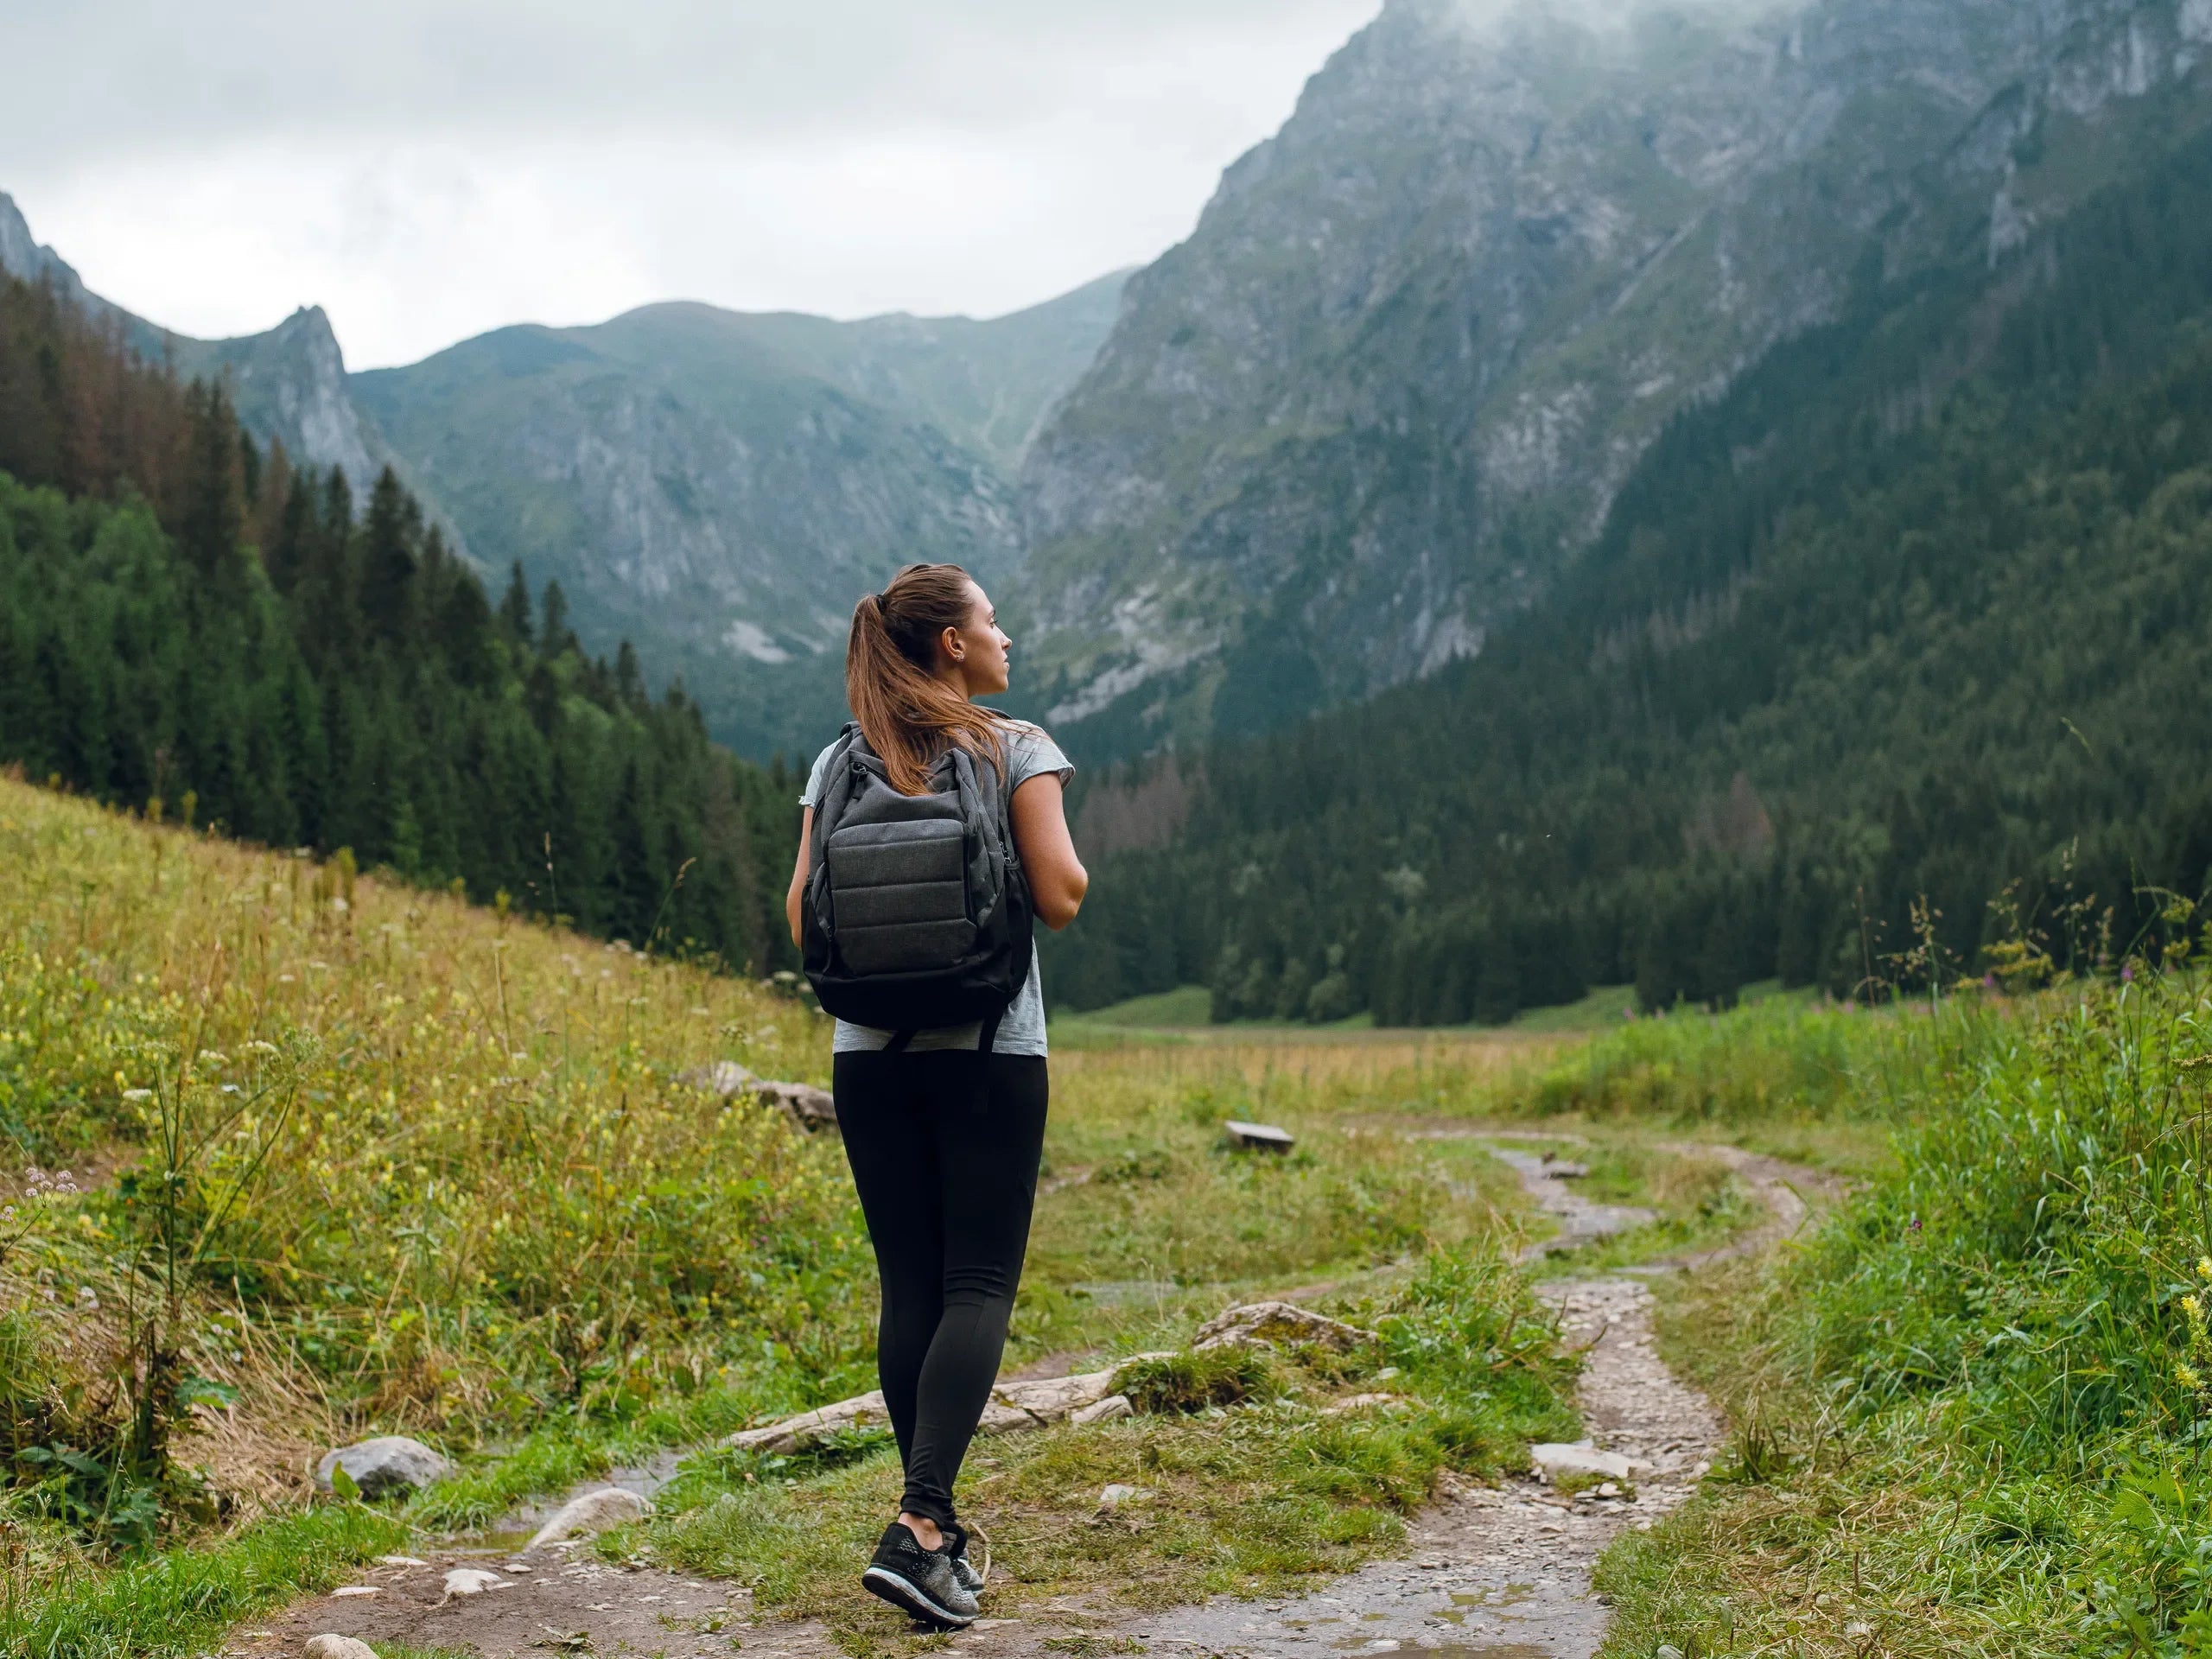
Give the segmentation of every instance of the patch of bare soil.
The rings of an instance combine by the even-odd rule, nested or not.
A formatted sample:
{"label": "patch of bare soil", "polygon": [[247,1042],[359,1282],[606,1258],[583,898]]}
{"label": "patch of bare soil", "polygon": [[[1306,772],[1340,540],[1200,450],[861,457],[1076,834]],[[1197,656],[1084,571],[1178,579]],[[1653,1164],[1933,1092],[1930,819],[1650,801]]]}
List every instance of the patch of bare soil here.
{"label": "patch of bare soil", "polygon": [[[650,1569],[626,1569],[589,1558],[564,1560],[577,1551],[539,1550],[524,1561],[499,1554],[441,1552],[418,1566],[378,1566],[367,1569],[346,1587],[375,1593],[319,1597],[296,1605],[264,1628],[238,1632],[225,1653],[262,1659],[300,1654],[309,1637],[324,1633],[484,1656],[484,1659],[542,1659],[558,1655],[662,1655],[667,1659],[728,1659],[734,1633],[750,1620],[750,1593],[741,1586],[702,1581]],[[492,1572],[499,1586],[464,1595],[448,1593],[446,1575],[455,1568]]]}

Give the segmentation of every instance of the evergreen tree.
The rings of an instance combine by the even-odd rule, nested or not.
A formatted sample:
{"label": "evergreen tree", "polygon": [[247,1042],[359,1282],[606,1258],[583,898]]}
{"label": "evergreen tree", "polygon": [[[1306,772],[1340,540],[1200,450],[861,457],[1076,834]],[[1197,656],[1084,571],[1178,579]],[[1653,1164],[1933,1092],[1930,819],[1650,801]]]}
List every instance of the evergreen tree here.
{"label": "evergreen tree", "polygon": [[530,648],[533,644],[532,601],[519,560],[512,564],[510,581],[499,613],[503,635],[512,648]]}

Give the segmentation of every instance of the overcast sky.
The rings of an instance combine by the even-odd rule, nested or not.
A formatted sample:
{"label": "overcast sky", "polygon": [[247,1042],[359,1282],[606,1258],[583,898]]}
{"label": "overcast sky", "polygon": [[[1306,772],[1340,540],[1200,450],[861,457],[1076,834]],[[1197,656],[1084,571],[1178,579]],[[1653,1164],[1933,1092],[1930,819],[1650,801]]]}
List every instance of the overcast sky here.
{"label": "overcast sky", "polygon": [[304,302],[326,306],[354,367],[404,362],[504,322],[590,322],[650,300],[679,297],[852,316],[893,309],[990,315],[1045,299],[1114,268],[1146,261],[1188,232],[1223,167],[1287,118],[1306,77],[1379,7],[1376,0],[435,0],[336,6],[293,0],[0,0],[0,188],[97,291],[168,327],[204,336],[259,331]]}

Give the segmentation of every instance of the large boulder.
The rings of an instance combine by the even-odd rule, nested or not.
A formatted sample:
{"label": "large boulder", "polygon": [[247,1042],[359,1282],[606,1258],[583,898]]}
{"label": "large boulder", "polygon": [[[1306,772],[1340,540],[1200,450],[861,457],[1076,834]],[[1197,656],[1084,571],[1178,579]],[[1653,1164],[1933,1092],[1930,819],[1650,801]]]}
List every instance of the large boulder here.
{"label": "large boulder", "polygon": [[317,1490],[327,1496],[334,1491],[334,1471],[342,1467],[365,1498],[419,1490],[450,1474],[452,1465],[441,1453],[418,1441],[404,1436],[380,1436],[326,1453],[316,1465],[314,1479]]}
{"label": "large boulder", "polygon": [[1268,1301],[1231,1307],[1198,1330],[1193,1345],[1194,1351],[1232,1346],[1320,1345],[1341,1352],[1379,1340],[1374,1332],[1283,1301]]}
{"label": "large boulder", "polygon": [[636,1493],[614,1486],[583,1492],[563,1505],[537,1531],[525,1548],[532,1549],[576,1537],[595,1535],[614,1527],[643,1519],[649,1509],[645,1499]]}

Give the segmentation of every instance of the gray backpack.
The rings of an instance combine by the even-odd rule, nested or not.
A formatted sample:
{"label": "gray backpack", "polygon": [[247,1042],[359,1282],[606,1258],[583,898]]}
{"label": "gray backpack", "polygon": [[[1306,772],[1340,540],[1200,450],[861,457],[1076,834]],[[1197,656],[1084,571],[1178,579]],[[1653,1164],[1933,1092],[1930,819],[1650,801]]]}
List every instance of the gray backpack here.
{"label": "gray backpack", "polygon": [[1031,971],[1033,905],[1012,835],[1007,791],[996,766],[953,745],[933,763],[924,793],[906,797],[892,787],[881,762],[855,723],[847,725],[830,756],[814,810],[808,880],[801,904],[804,969],[823,1008],[845,1021],[894,1032],[891,1051],[903,1050],[918,1030],[982,1023],[981,1052],[989,1052],[1001,1021]]}

